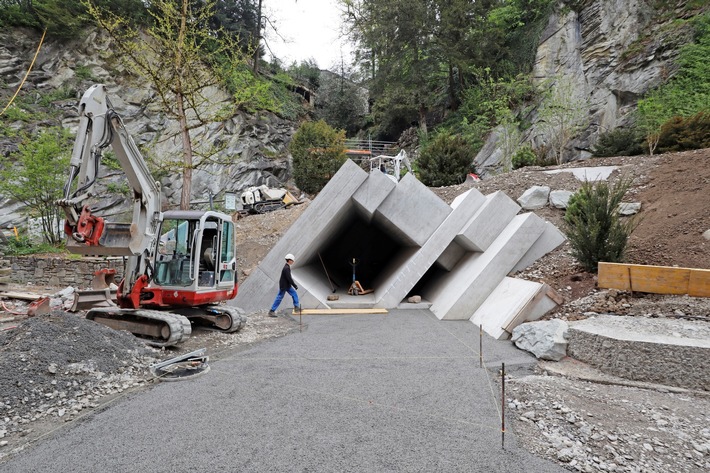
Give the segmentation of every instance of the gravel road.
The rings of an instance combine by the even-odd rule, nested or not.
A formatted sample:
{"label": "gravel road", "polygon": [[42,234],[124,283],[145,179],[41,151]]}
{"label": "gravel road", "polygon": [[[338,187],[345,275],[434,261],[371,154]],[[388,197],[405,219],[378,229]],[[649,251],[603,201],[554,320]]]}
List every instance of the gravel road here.
{"label": "gravel road", "polygon": [[513,375],[525,372],[534,360],[506,342],[484,341],[484,368],[479,368],[478,329],[468,322],[440,322],[427,311],[397,310],[384,315],[304,316],[305,330],[230,355],[211,363],[211,371],[197,379],[162,384],[131,396],[71,427],[58,430],[53,436],[0,465],[0,472],[42,472],[285,471],[460,471],[551,472],[564,471],[561,467],[524,451],[510,432],[506,435],[505,449],[501,448],[500,397],[497,371],[503,361]]}

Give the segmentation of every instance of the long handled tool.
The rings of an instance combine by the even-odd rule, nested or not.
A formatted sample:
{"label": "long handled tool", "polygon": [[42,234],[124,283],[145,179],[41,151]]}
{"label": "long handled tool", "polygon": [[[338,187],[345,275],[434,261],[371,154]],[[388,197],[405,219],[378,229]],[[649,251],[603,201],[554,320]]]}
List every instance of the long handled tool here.
{"label": "long handled tool", "polygon": [[319,258],[323,267],[325,273],[331,287],[333,293],[337,292],[336,291],[335,287],[337,284],[333,282],[329,275],[327,269],[321,256],[319,252],[318,254]]}

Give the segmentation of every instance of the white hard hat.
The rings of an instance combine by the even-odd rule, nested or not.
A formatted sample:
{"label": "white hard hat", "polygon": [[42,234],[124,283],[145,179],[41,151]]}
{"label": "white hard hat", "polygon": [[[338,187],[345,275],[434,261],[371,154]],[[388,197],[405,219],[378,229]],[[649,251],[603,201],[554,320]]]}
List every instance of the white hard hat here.
{"label": "white hard hat", "polygon": [[287,260],[290,260],[295,261],[295,258],[292,253],[291,255],[290,253],[285,256],[286,261]]}

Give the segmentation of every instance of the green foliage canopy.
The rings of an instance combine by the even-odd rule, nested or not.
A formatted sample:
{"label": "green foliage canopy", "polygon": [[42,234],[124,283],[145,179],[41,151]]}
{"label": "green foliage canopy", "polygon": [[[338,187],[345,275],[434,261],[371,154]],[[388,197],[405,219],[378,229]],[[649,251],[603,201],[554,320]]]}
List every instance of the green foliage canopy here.
{"label": "green foliage canopy", "polygon": [[675,116],[686,118],[702,112],[710,112],[710,60],[710,11],[695,18],[693,22],[695,29],[694,42],[686,45],[681,49],[678,61],[679,69],[671,80],[648,93],[638,104],[638,125],[646,137],[649,152],[653,154],[660,138],[661,127]]}
{"label": "green foliage canopy", "polygon": [[293,158],[293,176],[297,186],[306,193],[318,193],[346,161],[345,148],[345,132],[331,127],[323,120],[312,122],[304,122],[293,136],[289,148]]}
{"label": "green foliage canopy", "polygon": [[564,230],[572,249],[572,254],[588,272],[597,272],[598,262],[622,262],[625,254],[628,238],[638,224],[638,220],[634,218],[622,218],[619,209],[619,205],[630,187],[632,180],[628,178],[621,178],[614,184],[610,186],[605,180],[594,184],[588,181],[584,182],[580,190],[571,197],[564,218],[565,226]]}
{"label": "green foliage canopy", "polygon": [[26,137],[16,153],[12,153],[7,157],[0,157],[0,194],[25,204],[28,217],[41,219],[45,239],[55,245],[61,241],[59,226],[61,220],[60,209],[54,202],[63,197],[63,189],[69,162],[69,152],[71,148],[71,140],[67,129],[51,128],[43,131],[38,135]]}
{"label": "green foliage canopy", "polygon": [[436,187],[460,184],[469,172],[475,172],[473,165],[474,154],[471,146],[467,139],[461,135],[444,132],[440,132],[423,147],[417,162],[419,169],[419,178],[425,185]]}

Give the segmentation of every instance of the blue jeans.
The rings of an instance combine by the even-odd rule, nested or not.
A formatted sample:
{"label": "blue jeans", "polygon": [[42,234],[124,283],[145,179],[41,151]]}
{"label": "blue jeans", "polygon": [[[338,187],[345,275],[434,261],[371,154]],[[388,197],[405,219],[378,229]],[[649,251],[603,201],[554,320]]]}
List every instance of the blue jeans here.
{"label": "blue jeans", "polygon": [[296,291],[292,286],[287,290],[280,290],[277,295],[275,300],[270,310],[274,311],[278,308],[284,297],[286,292],[292,297],[293,301],[294,307],[300,307],[298,296]]}

